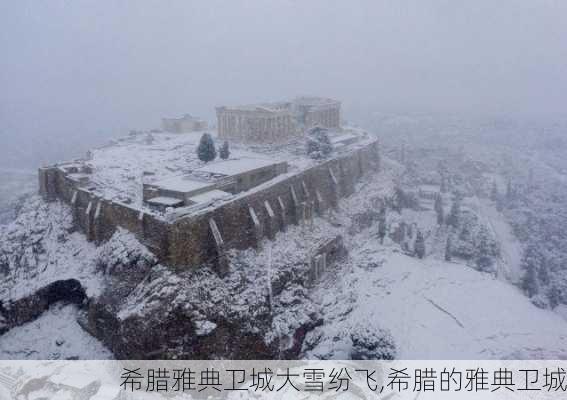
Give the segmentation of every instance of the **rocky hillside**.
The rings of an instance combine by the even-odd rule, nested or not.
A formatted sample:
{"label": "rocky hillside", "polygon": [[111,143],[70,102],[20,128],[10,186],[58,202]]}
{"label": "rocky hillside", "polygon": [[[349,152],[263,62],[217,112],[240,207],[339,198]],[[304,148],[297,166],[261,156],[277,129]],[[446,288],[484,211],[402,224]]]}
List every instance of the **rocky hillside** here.
{"label": "rocky hillside", "polygon": [[[490,219],[498,229],[488,229],[485,210],[474,196],[462,196],[456,224],[439,221],[434,201],[408,190],[405,166],[385,159],[383,171],[358,185],[356,194],[342,201],[338,209],[277,234],[275,241],[264,241],[262,248],[230,253],[228,275],[220,277],[205,265],[176,271],[157,263],[155,257],[130,234],[121,230],[99,248],[85,241],[84,236],[72,230],[70,210],[64,205],[33,198],[27,201],[16,220],[0,229],[0,263],[3,276],[2,301],[3,334],[0,345],[5,358],[11,356],[60,358],[79,357],[158,358],[424,358],[564,358],[567,354],[567,322],[554,312],[535,307],[507,275],[515,258],[505,256],[510,232],[496,209]],[[343,239],[344,254],[314,281],[309,260],[317,244],[339,236]],[[479,266],[477,254],[489,245],[496,248],[487,261]],[[45,340],[46,333],[65,319],[70,327]],[[444,215],[451,216],[453,196],[447,195]],[[19,341],[25,349],[13,349],[14,337],[21,335],[29,339]],[[447,258],[447,238],[453,234],[455,240]],[[32,338],[43,336],[34,349]],[[76,349],[86,343],[84,353]],[[48,318],[43,327],[37,322]]]}

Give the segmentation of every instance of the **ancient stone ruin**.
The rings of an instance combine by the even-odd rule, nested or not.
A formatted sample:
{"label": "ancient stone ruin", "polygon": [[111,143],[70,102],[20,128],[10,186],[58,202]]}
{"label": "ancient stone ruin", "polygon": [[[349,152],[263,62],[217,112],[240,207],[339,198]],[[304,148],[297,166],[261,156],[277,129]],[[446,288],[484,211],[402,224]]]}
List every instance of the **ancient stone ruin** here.
{"label": "ancient stone ruin", "polygon": [[225,139],[232,139],[250,142],[257,142],[264,143],[285,141],[304,132],[308,128],[317,125],[327,128],[340,130],[341,124],[340,110],[341,106],[340,102],[332,99],[316,97],[299,97],[292,101],[286,102],[263,103],[231,107],[216,107],[219,137]]}
{"label": "ancient stone ruin", "polygon": [[[208,263],[222,267],[227,250],[257,247],[264,238],[271,239],[289,224],[296,224],[337,205],[340,198],[353,194],[355,184],[363,175],[380,167],[378,141],[369,137],[340,127],[340,103],[330,99],[301,98],[289,103],[278,103],[278,107],[231,110],[225,108],[218,110],[220,138],[245,132],[253,138],[292,133],[300,126],[323,124],[341,129],[332,137],[336,149],[330,158],[314,161],[282,158],[252,155],[247,151],[226,160],[218,160],[203,164],[188,158],[183,151],[191,140],[182,142],[183,135],[168,136],[159,132],[152,141],[131,137],[110,146],[121,151],[113,155],[115,163],[106,167],[93,161],[93,152],[86,159],[39,168],[39,191],[46,200],[62,200],[72,207],[75,227],[86,235],[87,239],[99,243],[109,239],[118,227],[134,233],[164,264],[179,268],[194,267]],[[266,117],[256,131],[235,115],[241,113]],[[139,171],[140,167],[148,168],[152,163],[154,171]],[[148,159],[156,154],[163,154],[162,158]],[[276,130],[266,134],[268,128]],[[175,150],[178,158],[171,156]],[[110,156],[103,154],[104,161]]]}

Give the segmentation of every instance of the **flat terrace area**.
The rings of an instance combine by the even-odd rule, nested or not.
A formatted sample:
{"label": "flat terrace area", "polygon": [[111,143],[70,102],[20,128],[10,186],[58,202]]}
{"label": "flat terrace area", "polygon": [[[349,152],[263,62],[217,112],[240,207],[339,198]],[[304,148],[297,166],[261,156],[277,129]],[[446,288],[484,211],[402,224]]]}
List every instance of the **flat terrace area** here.
{"label": "flat terrace area", "polygon": [[[78,180],[85,180],[84,186],[106,199],[124,202],[143,209],[142,184],[156,181],[176,183],[184,175],[201,168],[215,172],[233,172],[235,162],[226,163],[218,157],[212,162],[206,164],[199,160],[196,153],[199,141],[203,132],[191,133],[139,133],[115,140],[106,145],[91,150],[84,161],[76,161],[68,165],[85,165],[93,171],[89,174],[69,174]],[[293,144],[288,147],[282,146],[276,150],[266,151],[262,147],[252,148],[248,146],[231,143],[229,161],[238,159],[238,169],[246,168],[250,160],[267,158],[274,162],[287,161],[292,172],[313,162],[299,152]],[[216,138],[216,132],[208,131],[213,135],[217,148],[223,142]]]}
{"label": "flat terrace area", "polygon": [[[91,173],[70,173],[66,175],[80,182],[81,186],[106,199],[124,203],[148,212],[154,212],[144,200],[143,185],[158,183],[164,186],[169,183],[178,191],[180,186],[193,185],[199,183],[192,180],[185,180],[188,175],[197,176],[204,172],[210,176],[216,175],[230,175],[254,168],[268,161],[272,163],[288,162],[288,172],[298,171],[317,163],[305,154],[305,138],[300,138],[294,142],[277,145],[257,145],[230,143],[230,157],[226,162],[218,157],[212,162],[204,163],[197,158],[196,150],[203,132],[183,133],[169,133],[161,132],[151,133],[141,132],[114,140],[106,145],[90,150],[84,160],[60,164],[61,167],[77,166],[80,171],[86,167]],[[223,141],[217,138],[216,132],[210,130],[218,150]],[[335,144],[338,154],[343,148]],[[337,134],[337,139],[344,137],[344,133]],[[357,135],[353,130],[348,136]],[[208,186],[206,179],[201,185]],[[367,141],[363,139],[360,143]]]}

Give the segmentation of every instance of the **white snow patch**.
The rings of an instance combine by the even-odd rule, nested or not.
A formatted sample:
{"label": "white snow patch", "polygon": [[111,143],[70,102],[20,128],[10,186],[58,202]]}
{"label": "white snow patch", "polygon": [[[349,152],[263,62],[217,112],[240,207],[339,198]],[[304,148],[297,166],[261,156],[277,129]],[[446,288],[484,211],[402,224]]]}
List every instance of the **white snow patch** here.
{"label": "white snow patch", "polygon": [[[326,286],[318,289],[319,301],[331,307],[327,312],[336,319],[325,324],[325,334],[330,336],[349,326],[354,326],[358,323],[376,324],[391,331],[396,341],[400,359],[488,359],[531,358],[563,359],[567,357],[567,322],[555,313],[537,308],[514,286],[460,264],[446,262],[429,259],[419,260],[388,250],[380,249],[376,242],[368,240],[353,256],[352,265],[347,272],[338,273],[332,287]],[[341,320],[335,315],[337,307],[349,302],[352,311]],[[383,261],[382,266],[372,269],[359,267],[367,264],[370,259]]]}
{"label": "white snow patch", "polygon": [[71,358],[86,359],[113,359],[112,353],[97,340],[84,331],[77,322],[78,312],[77,307],[70,305],[55,305],[34,321],[15,328],[0,337],[0,359],[7,359],[21,360],[30,359],[67,359]]}

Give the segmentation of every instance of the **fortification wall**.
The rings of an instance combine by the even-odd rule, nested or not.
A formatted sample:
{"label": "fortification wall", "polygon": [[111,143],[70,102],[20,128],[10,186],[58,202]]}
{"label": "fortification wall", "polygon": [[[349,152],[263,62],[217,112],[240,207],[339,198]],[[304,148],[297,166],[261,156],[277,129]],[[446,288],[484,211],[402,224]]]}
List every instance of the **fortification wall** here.
{"label": "fortification wall", "polygon": [[59,199],[69,204],[72,208],[76,228],[85,233],[87,239],[99,243],[110,238],[117,228],[121,227],[135,234],[139,240],[153,251],[161,261],[172,266],[183,268],[188,266],[195,267],[212,262],[220,265],[227,249],[242,249],[258,246],[263,237],[273,238],[277,231],[283,230],[291,223],[297,223],[314,212],[321,213],[337,204],[338,200],[353,193],[356,181],[364,174],[379,168],[379,144],[375,141],[293,175],[274,178],[276,182],[270,181],[219,206],[180,219],[172,223],[150,214],[145,213],[127,204],[102,199],[69,177],[63,168],[56,166],[40,169],[38,173],[40,192],[47,200]]}
{"label": "fortification wall", "polygon": [[243,249],[258,246],[263,237],[272,238],[276,232],[284,229],[289,223],[298,223],[307,214],[314,212],[321,213],[337,204],[338,200],[353,193],[356,181],[369,171],[376,171],[379,167],[378,142],[373,143],[355,150],[348,154],[328,161],[281,180],[277,183],[267,184],[254,190],[219,207],[197,215],[192,215],[175,222],[169,232],[169,240],[168,263],[175,266],[198,265],[211,262],[219,262],[228,248]]}
{"label": "fortification wall", "polygon": [[166,255],[169,224],[156,216],[145,213],[127,204],[112,201],[101,198],[85,188],[81,187],[79,182],[70,178],[63,169],[57,166],[39,169],[39,182],[40,194],[48,201],[58,199],[67,203],[71,206],[75,228],[83,232],[88,240],[100,243],[110,238],[119,226],[135,234],[139,240],[152,250],[160,259],[165,259]]}

